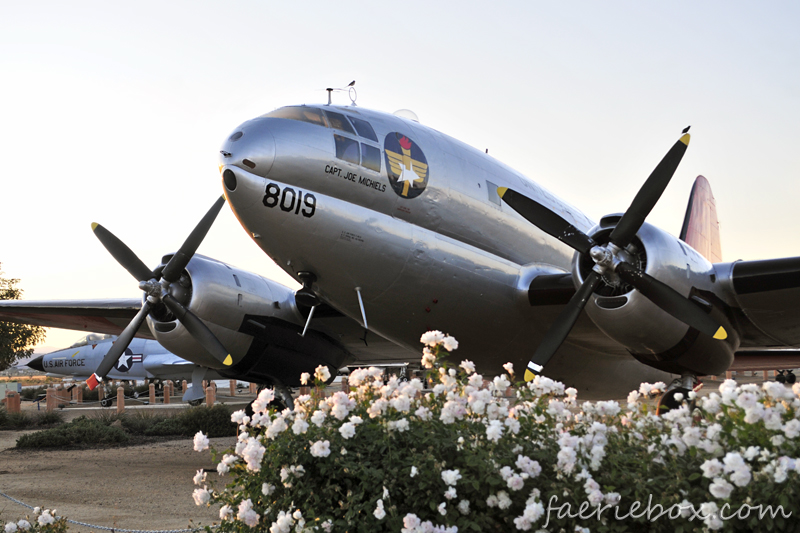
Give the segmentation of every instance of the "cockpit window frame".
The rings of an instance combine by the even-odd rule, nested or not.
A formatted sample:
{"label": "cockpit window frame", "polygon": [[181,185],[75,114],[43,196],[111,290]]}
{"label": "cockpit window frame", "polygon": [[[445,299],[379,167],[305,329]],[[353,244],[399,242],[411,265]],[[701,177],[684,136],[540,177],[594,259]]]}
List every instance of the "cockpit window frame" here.
{"label": "cockpit window frame", "polygon": [[361,137],[375,143],[379,142],[377,135],[369,122],[361,118],[348,116],[348,118],[352,124],[357,134]]}
{"label": "cockpit window frame", "polygon": [[[331,127],[323,110],[312,106],[286,106],[272,111],[261,116],[263,117],[276,118],[281,118],[289,120],[294,120],[299,122],[303,122],[327,128]],[[319,122],[308,119],[307,111],[321,119]],[[298,113],[292,113],[296,110],[304,113],[302,116]]]}
{"label": "cockpit window frame", "polygon": [[[356,130],[350,122],[347,116],[341,113],[329,110],[323,110],[330,128],[335,130],[353,135],[357,135]],[[342,127],[337,126],[341,123]]]}

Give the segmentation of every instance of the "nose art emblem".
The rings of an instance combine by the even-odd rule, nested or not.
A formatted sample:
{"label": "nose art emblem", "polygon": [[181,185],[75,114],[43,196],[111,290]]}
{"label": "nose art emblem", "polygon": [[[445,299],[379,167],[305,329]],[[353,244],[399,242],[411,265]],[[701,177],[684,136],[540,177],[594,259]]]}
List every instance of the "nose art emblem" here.
{"label": "nose art emblem", "polygon": [[384,147],[389,179],[393,189],[399,196],[411,199],[420,195],[425,189],[428,182],[429,172],[427,160],[419,145],[405,135],[397,132],[388,133],[384,141]]}

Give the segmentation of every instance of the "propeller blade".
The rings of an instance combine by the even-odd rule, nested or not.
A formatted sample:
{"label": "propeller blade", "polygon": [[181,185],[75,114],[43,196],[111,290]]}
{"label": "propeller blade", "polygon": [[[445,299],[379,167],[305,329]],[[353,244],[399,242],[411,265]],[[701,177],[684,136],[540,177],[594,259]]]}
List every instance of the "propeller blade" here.
{"label": "propeller blade", "polygon": [[213,224],[225,201],[225,197],[220,197],[192,231],[178,251],[173,256],[165,267],[162,272],[162,277],[171,283],[177,281],[186,266],[207,234]]}
{"label": "propeller blade", "polygon": [[559,215],[532,199],[514,190],[503,187],[497,189],[498,194],[507,204],[524,218],[543,231],[560,240],[574,249],[581,253],[587,253],[596,244],[592,239]]}
{"label": "propeller blade", "polygon": [[211,355],[225,366],[230,366],[233,362],[232,358],[226,349],[204,322],[179,302],[172,295],[168,294],[162,297],[162,300],[188,331]]}
{"label": "propeller blade", "polygon": [[135,335],[146,318],[150,310],[150,304],[145,300],[142,307],[135,317],[129,323],[111,347],[99,365],[94,373],[87,381],[88,387],[92,390],[102,381],[114,366],[128,347]]}
{"label": "propeller blade", "polygon": [[624,214],[614,229],[610,237],[611,242],[623,249],[629,244],[665,190],[678,166],[688,146],[690,135],[686,132],[672,147],[656,167],[641,188],[628,209]]}
{"label": "propeller blade", "polygon": [[701,309],[672,288],[656,279],[630,264],[621,261],[615,269],[619,277],[634,287],[660,308],[669,314],[688,325],[718,340],[724,340],[727,336],[727,331]]}
{"label": "propeller blade", "polygon": [[526,382],[533,380],[536,375],[540,374],[542,369],[552,357],[567,337],[592,293],[602,281],[601,275],[592,270],[576,293],[562,311],[535,352],[525,372],[524,378]]}
{"label": "propeller blade", "polygon": [[139,281],[147,281],[153,277],[152,270],[148,268],[128,246],[108,230],[98,223],[92,223],[92,229],[95,235],[114,258],[135,278]]}

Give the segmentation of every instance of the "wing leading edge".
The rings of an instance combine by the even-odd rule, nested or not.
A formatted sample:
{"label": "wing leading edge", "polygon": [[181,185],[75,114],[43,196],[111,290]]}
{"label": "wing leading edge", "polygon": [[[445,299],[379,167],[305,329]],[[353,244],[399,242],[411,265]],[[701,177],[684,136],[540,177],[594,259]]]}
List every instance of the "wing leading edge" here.
{"label": "wing leading edge", "polygon": [[[141,308],[141,299],[135,298],[123,299],[73,300],[54,300],[34,301],[16,300],[0,301],[0,321],[108,334],[119,335],[125,327]],[[154,339],[145,322],[135,335],[141,338]]]}

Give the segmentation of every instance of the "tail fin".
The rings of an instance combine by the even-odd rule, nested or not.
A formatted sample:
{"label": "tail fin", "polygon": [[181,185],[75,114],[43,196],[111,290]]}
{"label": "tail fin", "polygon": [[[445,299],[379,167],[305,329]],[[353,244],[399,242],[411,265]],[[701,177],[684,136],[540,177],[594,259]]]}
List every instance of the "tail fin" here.
{"label": "tail fin", "polygon": [[712,263],[722,262],[720,234],[715,202],[708,180],[701,175],[696,178],[693,186],[680,235],[680,239],[688,244]]}

